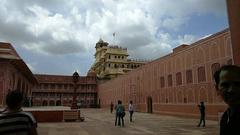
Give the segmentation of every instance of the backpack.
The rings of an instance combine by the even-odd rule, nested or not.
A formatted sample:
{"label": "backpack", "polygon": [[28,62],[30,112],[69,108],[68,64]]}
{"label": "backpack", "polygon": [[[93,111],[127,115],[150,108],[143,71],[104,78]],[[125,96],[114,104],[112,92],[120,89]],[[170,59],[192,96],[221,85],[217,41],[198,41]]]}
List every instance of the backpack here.
{"label": "backpack", "polygon": [[122,117],[126,116],[125,115],[125,111],[124,106],[120,105],[117,107],[117,113]]}

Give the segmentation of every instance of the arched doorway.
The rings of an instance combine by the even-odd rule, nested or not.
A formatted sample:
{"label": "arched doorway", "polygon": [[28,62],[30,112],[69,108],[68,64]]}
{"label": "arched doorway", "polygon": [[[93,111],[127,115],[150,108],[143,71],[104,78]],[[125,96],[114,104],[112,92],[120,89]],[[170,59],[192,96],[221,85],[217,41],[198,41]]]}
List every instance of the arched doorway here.
{"label": "arched doorway", "polygon": [[56,103],[56,106],[60,106],[61,105],[61,101],[59,99]]}
{"label": "arched doorway", "polygon": [[54,100],[50,100],[49,105],[51,106],[55,106],[55,104]]}
{"label": "arched doorway", "polygon": [[152,113],[152,97],[149,96],[147,99],[147,113]]}
{"label": "arched doorway", "polygon": [[46,100],[45,100],[42,102],[42,106],[47,106],[48,104]]}

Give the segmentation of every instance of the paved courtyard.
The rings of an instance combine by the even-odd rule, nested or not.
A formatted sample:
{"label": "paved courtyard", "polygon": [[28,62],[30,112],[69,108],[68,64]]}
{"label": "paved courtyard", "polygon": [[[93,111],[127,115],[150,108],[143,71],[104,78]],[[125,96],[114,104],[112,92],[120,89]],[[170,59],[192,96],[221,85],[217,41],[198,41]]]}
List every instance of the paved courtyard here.
{"label": "paved courtyard", "polygon": [[134,122],[130,123],[129,120],[129,116],[127,112],[125,119],[125,127],[123,128],[114,126],[115,115],[110,113],[109,110],[99,109],[81,109],[81,113],[85,118],[85,122],[71,122],[49,123],[38,123],[38,131],[39,135],[217,135],[219,130],[217,121],[206,121],[206,128],[197,127],[198,121],[197,119],[188,119],[176,117],[161,115],[142,113],[134,113]]}

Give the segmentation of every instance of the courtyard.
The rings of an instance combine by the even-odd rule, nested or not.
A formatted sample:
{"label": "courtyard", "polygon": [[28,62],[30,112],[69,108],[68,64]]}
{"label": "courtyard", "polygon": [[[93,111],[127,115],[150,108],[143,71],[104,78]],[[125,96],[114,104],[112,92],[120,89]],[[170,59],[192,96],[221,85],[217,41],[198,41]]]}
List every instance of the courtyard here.
{"label": "courtyard", "polygon": [[193,119],[155,114],[142,113],[134,112],[134,118],[132,123],[129,122],[129,114],[127,113],[125,117],[125,127],[122,128],[117,126],[117,127],[114,126],[115,116],[114,112],[111,114],[109,110],[103,109],[81,109],[81,116],[85,117],[85,122],[70,122],[48,123],[38,123],[38,131],[39,135],[217,135],[219,132],[218,121],[213,121],[207,120],[205,128],[201,127],[197,127],[199,120],[197,119]]}

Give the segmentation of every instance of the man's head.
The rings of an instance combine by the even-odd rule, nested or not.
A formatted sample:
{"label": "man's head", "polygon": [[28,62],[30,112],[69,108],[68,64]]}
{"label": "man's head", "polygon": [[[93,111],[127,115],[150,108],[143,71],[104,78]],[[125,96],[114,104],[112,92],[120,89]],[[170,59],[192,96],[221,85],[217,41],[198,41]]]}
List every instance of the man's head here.
{"label": "man's head", "polygon": [[226,65],[224,66],[223,66],[218,70],[214,73],[215,85],[215,87],[217,91],[218,95],[220,95],[227,104],[231,107],[240,106],[240,67],[239,67],[235,65]]}
{"label": "man's head", "polygon": [[23,97],[22,93],[18,90],[12,90],[14,91],[10,91],[7,95],[6,99],[6,103],[8,107],[8,108],[13,110],[16,109],[20,109],[21,107],[21,105],[23,101]]}
{"label": "man's head", "polygon": [[120,100],[118,100],[118,104],[122,104],[122,101]]}

